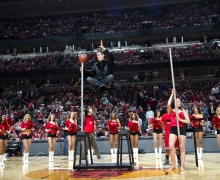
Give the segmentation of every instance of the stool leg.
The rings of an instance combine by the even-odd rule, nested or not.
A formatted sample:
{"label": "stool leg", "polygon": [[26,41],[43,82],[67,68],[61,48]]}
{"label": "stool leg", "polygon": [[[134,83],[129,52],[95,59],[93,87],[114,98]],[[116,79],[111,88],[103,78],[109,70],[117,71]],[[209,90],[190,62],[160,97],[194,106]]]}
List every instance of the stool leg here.
{"label": "stool leg", "polygon": [[130,165],[131,163],[131,150],[129,140],[130,142],[129,134],[127,137],[127,144],[128,148],[129,160]]}
{"label": "stool leg", "polygon": [[131,140],[129,134],[127,140],[128,138],[128,143],[127,141],[128,145],[129,149],[128,148],[129,158],[129,162],[130,164],[134,161],[133,156],[133,154],[131,144]]}
{"label": "stool leg", "polygon": [[118,147],[117,160],[117,167],[119,164],[119,154],[121,153],[120,150],[120,134],[118,137]]}
{"label": "stool leg", "polygon": [[121,139],[120,144],[121,142],[120,151],[120,164],[122,164],[122,148],[123,136],[121,136]]}
{"label": "stool leg", "polygon": [[[76,137],[75,146],[74,160],[74,168],[76,164],[76,159],[77,145],[78,144],[77,141],[78,137]],[[81,157],[78,159],[80,159],[81,162]],[[79,155],[81,156],[81,154]]]}
{"label": "stool leg", "polygon": [[90,139],[88,138],[90,137],[85,137],[84,142],[85,152],[86,166],[88,166],[88,162],[87,151],[87,145],[86,140],[87,142],[86,138]]}
{"label": "stool leg", "polygon": [[80,140],[80,151],[79,164],[81,164],[82,156],[82,140]]}
{"label": "stool leg", "polygon": [[134,154],[132,147],[130,136],[128,134],[129,139],[130,149],[131,155],[132,163],[134,163],[134,159],[133,152]]}

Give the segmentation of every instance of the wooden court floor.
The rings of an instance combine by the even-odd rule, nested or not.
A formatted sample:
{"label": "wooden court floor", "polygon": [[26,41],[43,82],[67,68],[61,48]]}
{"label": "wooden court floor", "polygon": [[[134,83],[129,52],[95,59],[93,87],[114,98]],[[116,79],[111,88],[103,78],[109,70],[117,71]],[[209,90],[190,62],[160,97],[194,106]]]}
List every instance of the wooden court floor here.
{"label": "wooden court floor", "polygon": [[[203,160],[199,160],[199,167],[196,167],[195,162],[195,157],[191,154],[187,154],[186,157],[185,171],[181,172],[177,169],[170,171],[168,170],[169,166],[163,166],[164,154],[162,156],[162,160],[155,160],[154,155],[149,153],[147,154],[140,154],[136,165],[134,171],[122,170],[114,170],[110,169],[102,170],[88,170],[80,172],[75,171],[74,172],[72,168],[73,162],[69,163],[67,156],[54,156],[54,163],[48,163],[48,156],[39,156],[29,157],[29,165],[22,165],[22,157],[14,157],[8,158],[5,162],[5,167],[0,168],[0,180],[38,180],[42,179],[49,180],[71,180],[75,179],[80,180],[94,179],[115,180],[121,179],[132,180],[163,180],[206,180],[220,180],[220,153],[203,153]],[[112,162],[111,156],[107,154],[105,159],[101,163],[108,162]],[[123,156],[123,162],[128,162],[128,157],[125,153]],[[94,154],[94,162],[97,162],[96,156]]]}

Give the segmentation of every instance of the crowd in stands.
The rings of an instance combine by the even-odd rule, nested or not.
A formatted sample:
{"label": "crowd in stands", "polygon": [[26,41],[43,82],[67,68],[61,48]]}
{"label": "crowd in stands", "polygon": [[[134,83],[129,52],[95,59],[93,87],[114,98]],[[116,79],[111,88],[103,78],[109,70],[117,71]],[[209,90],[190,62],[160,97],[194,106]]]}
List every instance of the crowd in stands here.
{"label": "crowd in stands", "polygon": [[18,72],[36,70],[54,69],[58,69],[58,67],[57,63],[61,62],[60,61],[59,57],[55,55],[51,55],[53,56],[37,56],[33,58],[24,59],[20,58],[16,58],[9,60],[11,61],[6,61],[2,62],[2,65],[0,69],[1,72]]}
{"label": "crowd in stands", "polygon": [[57,16],[59,17],[53,16],[45,17],[40,19],[39,21],[35,22],[36,26],[34,27],[34,31],[31,33],[29,38],[37,38],[39,37],[44,38],[49,37],[68,36],[72,36],[76,30],[77,27],[80,23],[89,21],[87,16],[82,16],[78,17],[69,15],[71,16]]}
{"label": "crowd in stands", "polygon": [[118,32],[128,32],[139,31],[143,29],[140,22],[146,21],[148,15],[150,14],[156,16],[156,19],[152,26],[153,29],[164,29],[178,27],[184,27],[192,25],[197,26],[201,25],[208,24],[209,20],[209,16],[215,14],[219,14],[219,1],[212,1],[207,3],[207,7],[209,7],[211,14],[206,14],[208,13],[204,11],[204,7],[200,4],[206,4],[204,3],[200,3],[171,5],[167,7],[161,11],[156,11],[152,14],[144,9],[142,10],[114,10],[101,13],[86,14],[80,15],[66,15],[52,16],[18,19],[13,20],[11,19],[0,19],[0,40],[16,40],[31,39],[52,37],[67,36],[71,36],[81,34],[98,34],[102,33],[106,34]]}
{"label": "crowd in stands", "polygon": [[[215,59],[219,58],[219,54],[215,54],[213,50],[213,46],[201,45],[195,44],[195,45],[190,47],[180,48],[176,47],[172,49],[172,57],[173,61],[181,61],[196,60],[200,60]],[[163,50],[158,50],[154,53],[156,54],[160,54],[160,61],[163,62],[168,62],[169,60],[169,52],[168,48],[164,48]]]}
{"label": "crowd in stands", "polygon": [[[123,128],[126,130],[130,113],[135,112],[139,114],[141,118],[141,122],[144,121],[146,126],[142,128],[142,132],[141,136],[152,136],[152,130],[150,127],[145,114],[150,110],[154,112],[155,110],[159,109],[163,115],[166,111],[166,107],[172,86],[171,84],[142,84],[138,86],[132,85],[125,85],[115,81],[113,87],[112,91],[94,92],[88,89],[85,89],[84,94],[84,102],[85,106],[92,106],[95,118],[97,121],[97,129],[95,133],[97,137],[108,137],[108,130],[106,126],[111,112],[116,112]],[[50,92],[49,96],[54,96],[53,101],[40,104],[36,102],[43,96],[46,96],[44,92],[40,92],[36,89],[31,89],[30,91],[23,93],[19,90],[17,91],[6,91],[1,94],[0,103],[0,115],[5,114],[14,121],[13,129],[10,134],[10,138],[18,139],[21,132],[20,124],[21,124],[24,114],[29,113],[35,123],[35,128],[33,140],[46,140],[47,138],[46,134],[44,131],[44,127],[48,117],[51,113],[55,114],[59,129],[58,138],[63,138],[63,128],[69,112],[72,111],[77,112],[79,128],[80,131],[81,120],[80,113],[80,89],[76,90],[66,91],[64,87],[61,86],[58,90],[58,92]],[[199,106],[205,117],[205,121],[204,132],[207,134],[213,134],[214,132],[211,122],[214,112],[210,110],[219,106],[220,102],[219,94],[220,84],[219,82],[198,83],[185,82],[176,84],[177,95],[183,101],[183,108],[187,111],[190,116],[193,112],[193,106]]]}
{"label": "crowd in stands", "polygon": [[158,18],[157,25],[154,27],[152,28],[157,29],[166,29],[178,27],[184,27],[192,25],[197,26],[205,24],[201,18],[205,16],[206,15],[203,8],[202,8],[200,4],[194,4],[186,5],[182,4],[180,5],[176,5],[169,7],[160,14],[157,18]]}
{"label": "crowd in stands", "polygon": [[211,0],[209,3],[209,7],[212,13],[212,15],[220,15],[219,13],[220,11],[220,0]]}
{"label": "crowd in stands", "polygon": [[[72,68],[78,68],[80,65],[77,54],[71,54],[53,53],[55,54],[46,55],[46,54],[39,56],[26,58],[24,57],[16,57],[2,61],[0,63],[0,72],[17,72],[37,70],[63,69]],[[169,52],[168,48],[160,48],[160,50],[154,50],[150,56],[146,56],[138,49],[135,50],[111,51],[115,58],[115,66],[132,65],[134,62],[134,55],[140,59],[134,63],[140,64],[149,63],[169,62]],[[172,56],[174,61],[202,60],[212,59],[216,59],[220,57],[220,53],[213,52],[215,49],[213,45],[203,45],[195,44],[194,46],[180,47],[172,47]],[[88,60],[85,65],[89,68],[93,66],[97,61],[97,57],[95,52],[87,52]],[[159,57],[159,59],[156,58],[157,54]],[[153,53],[155,58],[153,60]]]}
{"label": "crowd in stands", "polygon": [[111,11],[105,14],[101,13],[102,14],[96,13],[95,13],[93,18],[94,20],[94,29],[93,33],[95,34],[104,33],[106,34],[118,32],[126,32],[139,31],[141,27],[137,27],[137,23],[140,23],[143,19],[144,15],[139,11],[132,11],[124,12],[120,10],[115,10],[117,11]]}

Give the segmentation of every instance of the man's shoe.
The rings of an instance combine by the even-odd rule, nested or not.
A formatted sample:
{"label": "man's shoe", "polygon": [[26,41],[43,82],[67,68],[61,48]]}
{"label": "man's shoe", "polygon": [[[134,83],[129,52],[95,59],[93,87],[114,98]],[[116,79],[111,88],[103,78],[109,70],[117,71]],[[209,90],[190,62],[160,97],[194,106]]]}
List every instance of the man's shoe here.
{"label": "man's shoe", "polygon": [[99,161],[103,160],[106,156],[99,156],[101,157],[97,160]]}
{"label": "man's shoe", "polygon": [[93,90],[96,91],[101,87],[95,86],[93,86]]}
{"label": "man's shoe", "polygon": [[164,165],[169,165],[169,160],[167,159],[166,158],[163,164]]}
{"label": "man's shoe", "polygon": [[181,165],[181,161],[179,160],[177,160],[177,163],[180,167]]}
{"label": "man's shoe", "polygon": [[86,160],[81,160],[81,164],[86,164]]}
{"label": "man's shoe", "polygon": [[107,88],[111,88],[111,86],[110,85],[106,85],[103,87]]}

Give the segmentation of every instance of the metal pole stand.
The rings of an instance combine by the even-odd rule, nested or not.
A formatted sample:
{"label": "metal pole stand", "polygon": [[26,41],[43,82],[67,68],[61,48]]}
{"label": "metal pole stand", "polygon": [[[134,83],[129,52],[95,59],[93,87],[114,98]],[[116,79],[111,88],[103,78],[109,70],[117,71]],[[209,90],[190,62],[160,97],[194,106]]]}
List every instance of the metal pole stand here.
{"label": "metal pole stand", "polygon": [[193,134],[194,138],[193,136],[194,140],[194,144],[195,156],[196,165],[198,168],[198,160],[197,147],[196,137],[195,130],[193,130]]}

